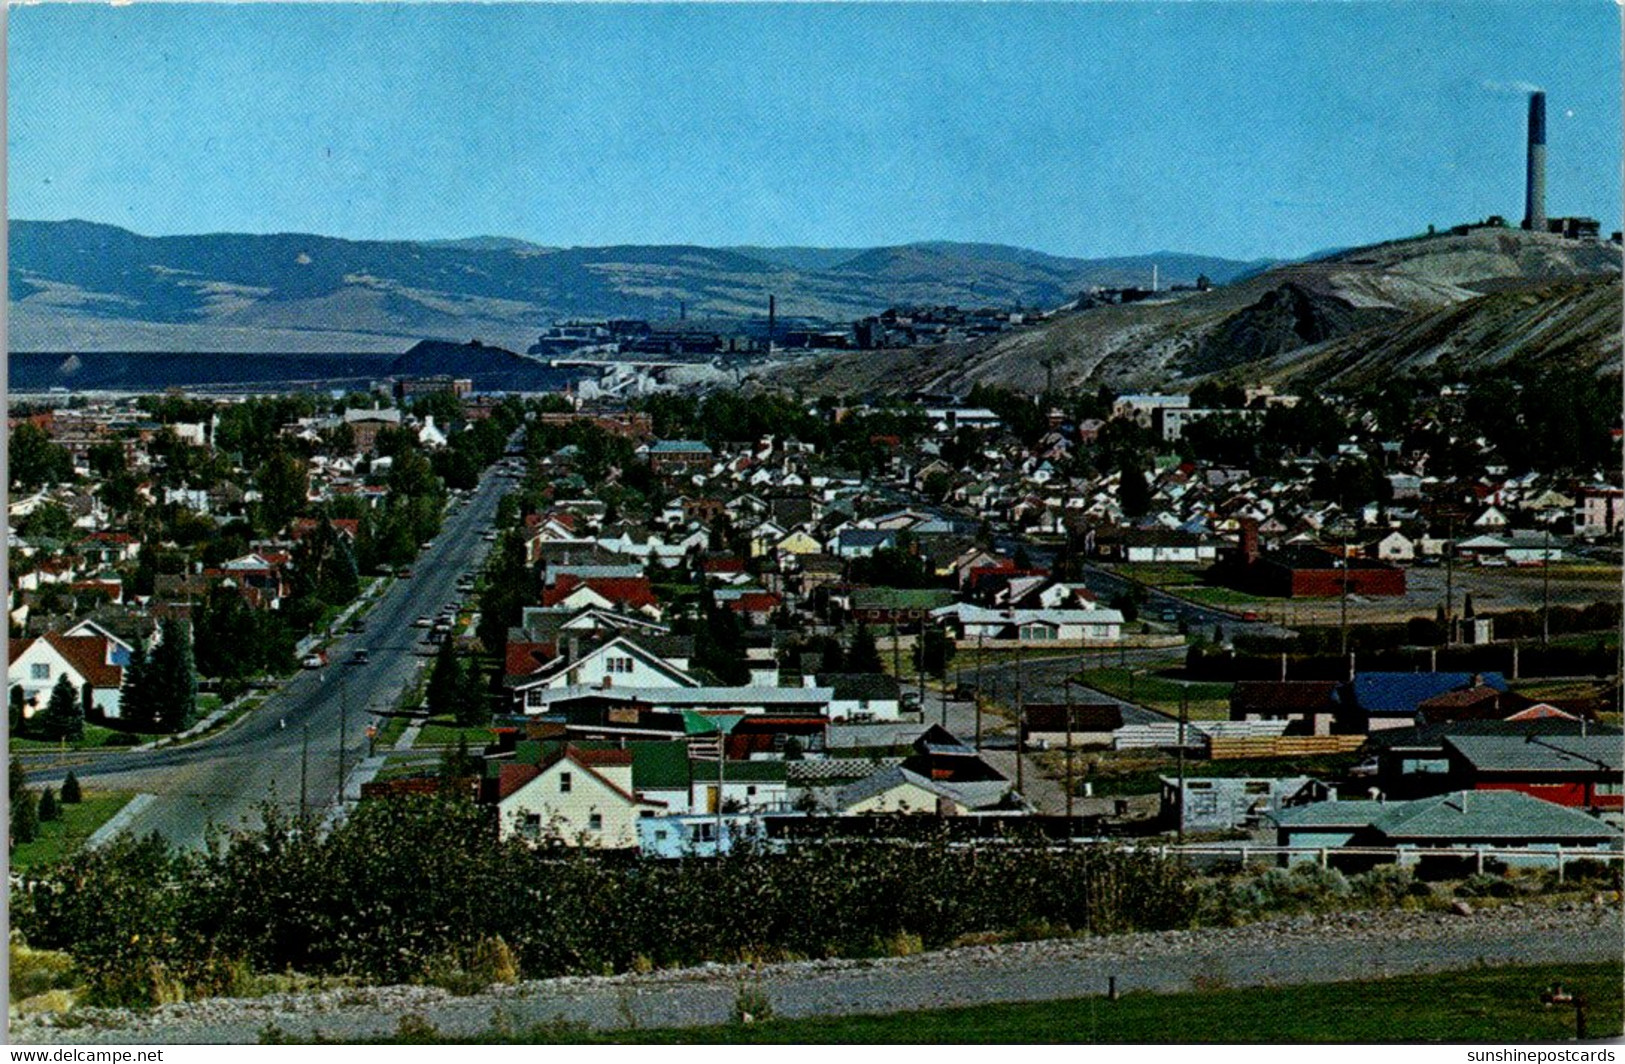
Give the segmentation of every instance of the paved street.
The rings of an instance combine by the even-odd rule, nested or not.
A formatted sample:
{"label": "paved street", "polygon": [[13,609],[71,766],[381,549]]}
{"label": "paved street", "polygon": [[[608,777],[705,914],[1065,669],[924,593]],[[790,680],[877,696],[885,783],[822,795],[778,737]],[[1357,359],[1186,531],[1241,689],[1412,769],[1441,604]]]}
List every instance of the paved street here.
{"label": "paved street", "polygon": [[[401,690],[430,659],[413,653],[422,632],[412,624],[420,614],[435,614],[443,604],[459,597],[454,588],[459,575],[481,564],[490,546],[480,537],[492,524],[498,501],[514,484],[489,472],[461,509],[447,519],[440,535],[413,565],[413,577],[395,581],[366,614],[364,634],[344,635],[328,646],[329,666],[300,673],[246,718],[217,735],[189,745],[147,752],[69,756],[75,773],[88,785],[152,794],[156,798],[131,820],[130,829],[141,836],[154,831],[180,846],[195,848],[203,845],[209,825],[236,826],[257,824],[262,803],[273,801],[290,812],[299,804],[302,760],[309,806],[317,812],[335,802],[339,787],[341,748],[346,773],[367,755],[369,710],[390,708]],[[67,764],[30,770],[30,781],[61,780]],[[360,647],[369,650],[368,664],[349,664],[353,652]]]}

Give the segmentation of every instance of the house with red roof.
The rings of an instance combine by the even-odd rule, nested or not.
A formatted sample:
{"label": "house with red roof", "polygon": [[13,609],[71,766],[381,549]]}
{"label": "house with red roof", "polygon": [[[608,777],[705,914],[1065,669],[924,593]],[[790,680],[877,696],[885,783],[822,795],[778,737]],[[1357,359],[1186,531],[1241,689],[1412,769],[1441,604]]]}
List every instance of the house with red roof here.
{"label": "house with red roof", "polygon": [[625,749],[586,749],[568,744],[534,765],[500,764],[493,782],[501,838],[518,837],[538,841],[550,840],[602,849],[630,849],[638,844],[637,821],[642,817],[664,814],[668,803],[636,796],[633,783],[633,754]]}
{"label": "house with red roof", "polygon": [[584,577],[562,572],[551,585],[544,588],[541,605],[545,607],[563,607],[571,609],[593,607],[630,610],[658,618],[661,612],[660,606],[647,576],[629,577]]}
{"label": "house with red roof", "polygon": [[132,647],[98,628],[98,634],[69,635],[50,631],[39,637],[16,640],[9,644],[8,691],[21,688],[26,718],[44,709],[57,682],[64,676],[82,693],[87,684],[90,689],[89,714],[111,719],[119,718],[124,664],[128,662]]}

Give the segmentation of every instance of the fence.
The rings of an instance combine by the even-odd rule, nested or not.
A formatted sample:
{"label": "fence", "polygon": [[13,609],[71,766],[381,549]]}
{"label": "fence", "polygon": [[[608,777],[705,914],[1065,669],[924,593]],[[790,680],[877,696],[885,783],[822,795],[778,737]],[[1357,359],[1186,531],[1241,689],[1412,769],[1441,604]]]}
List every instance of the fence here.
{"label": "fence", "polygon": [[1123,849],[1150,851],[1164,857],[1176,856],[1217,858],[1234,857],[1243,865],[1260,858],[1310,858],[1326,869],[1334,859],[1355,858],[1385,859],[1394,864],[1414,864],[1424,860],[1442,858],[1473,862],[1477,874],[1486,872],[1486,861],[1495,860],[1524,867],[1555,867],[1560,881],[1564,880],[1567,863],[1578,860],[1591,860],[1605,862],[1625,862],[1625,853],[1618,849],[1600,849],[1561,847],[1544,848],[1470,847],[1419,847],[1275,846],[1239,843],[1232,845],[1221,844],[1151,845],[1124,844]]}
{"label": "fence", "polygon": [[1366,741],[1365,735],[1327,735],[1323,736],[1284,736],[1249,738],[1237,737],[1212,737],[1208,744],[1208,755],[1213,760],[1298,757],[1348,753],[1361,749]]}

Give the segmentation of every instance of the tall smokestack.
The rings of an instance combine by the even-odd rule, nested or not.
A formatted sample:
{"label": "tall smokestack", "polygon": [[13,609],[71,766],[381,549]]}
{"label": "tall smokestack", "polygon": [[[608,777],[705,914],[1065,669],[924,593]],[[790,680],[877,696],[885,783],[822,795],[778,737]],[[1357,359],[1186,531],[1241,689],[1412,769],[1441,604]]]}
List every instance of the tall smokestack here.
{"label": "tall smokestack", "polygon": [[1542,233],[1546,228],[1545,196],[1546,102],[1545,93],[1537,91],[1531,94],[1529,100],[1526,189],[1526,210],[1523,229]]}

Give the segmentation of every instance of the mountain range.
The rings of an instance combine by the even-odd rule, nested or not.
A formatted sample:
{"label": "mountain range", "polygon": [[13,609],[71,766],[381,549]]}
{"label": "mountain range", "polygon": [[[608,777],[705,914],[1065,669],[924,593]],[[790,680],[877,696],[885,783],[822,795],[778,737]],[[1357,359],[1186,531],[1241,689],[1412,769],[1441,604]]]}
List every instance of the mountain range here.
{"label": "mountain range", "polygon": [[833,355],[763,370],[762,383],[817,393],[936,392],[963,394],[979,382],[1035,392],[1049,385],[1075,387],[1102,383],[1123,388],[1179,388],[1212,376],[1278,382],[1301,388],[1351,385],[1432,365],[1457,375],[1535,360],[1617,373],[1621,364],[1621,248],[1616,244],[1499,228],[1478,228],[1331,252],[1311,260],[1272,266],[1206,292],[1181,292],[1130,304],[1074,307],[1039,325],[967,343]]}
{"label": "mountain range", "polygon": [[1164,285],[1193,283],[1201,274],[1222,285],[1268,264],[1163,252],[1137,256],[1080,260],[998,245],[933,242],[870,248],[636,246],[560,248],[499,236],[429,241],[355,241],[309,234],[145,236],[115,226],[83,221],[13,221],[9,234],[10,336],[13,351],[400,352],[421,339],[485,342],[522,351],[554,319],[578,317],[676,318],[681,311],[704,318],[764,318],[770,294],[777,296],[780,317],[846,321],[902,304],[1062,306],[1090,286],[1149,285],[1154,266]]}

